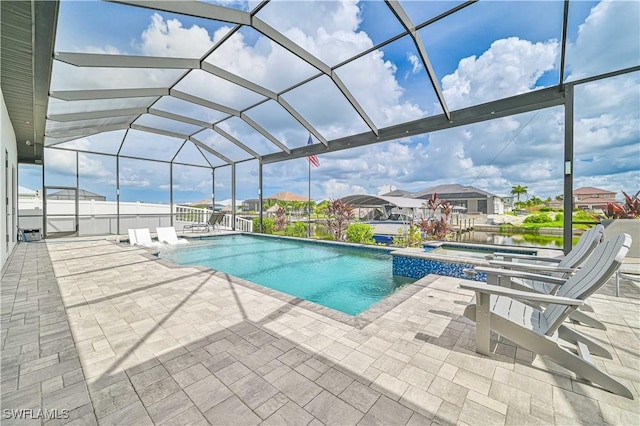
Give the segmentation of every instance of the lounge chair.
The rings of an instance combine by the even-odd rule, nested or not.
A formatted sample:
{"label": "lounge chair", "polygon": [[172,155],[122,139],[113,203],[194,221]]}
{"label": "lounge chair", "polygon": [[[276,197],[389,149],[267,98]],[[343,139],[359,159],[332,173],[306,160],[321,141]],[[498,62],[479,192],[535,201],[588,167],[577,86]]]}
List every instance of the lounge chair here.
{"label": "lounge chair", "polygon": [[218,227],[223,220],[224,220],[225,214],[219,212],[215,212],[211,214],[207,223],[210,228],[215,232],[217,225]]}
{"label": "lounge chair", "polygon": [[[473,271],[465,272],[466,274],[485,273],[487,277],[487,283],[508,287],[524,291],[533,291],[544,294],[556,294],[560,286],[564,284],[571,274],[575,273],[576,269],[585,261],[601,241],[604,229],[603,225],[598,225],[584,233],[577,245],[568,255],[560,259],[559,263],[554,266],[508,262],[488,262],[493,266],[502,266],[502,269],[498,268],[475,267]],[[596,319],[581,311],[575,311],[569,316],[574,320],[598,329],[606,330],[606,326]],[[548,276],[524,271],[532,271],[550,273]]]}
{"label": "lounge chair", "polygon": [[128,229],[128,233],[129,241],[130,245],[133,246],[137,244],[137,240],[135,232],[135,229]]}
{"label": "lounge chair", "polygon": [[135,245],[138,245],[146,247],[161,247],[162,245],[161,243],[156,241],[152,241],[149,230],[148,228],[142,228],[134,230],[136,240]]}
{"label": "lounge chair", "polygon": [[166,243],[172,245],[187,244],[190,242],[187,240],[182,238],[178,238],[174,227],[158,227],[156,229],[158,240],[162,243]]}
{"label": "lounge chair", "polygon": [[[460,282],[460,288],[476,291],[475,301],[468,305],[464,312],[464,316],[476,322],[476,352],[485,355],[490,355],[490,334],[491,330],[536,354],[546,356],[558,364],[573,372],[578,376],[601,386],[609,391],[634,400],[633,395],[627,387],[600,369],[591,359],[591,353],[602,356],[611,357],[610,353],[591,340],[572,329],[563,325],[563,321],[591,295],[604,285],[619,268],[631,245],[631,237],[627,234],[622,234],[601,244],[578,271],[563,284],[556,296],[522,291],[488,284],[471,282]],[[577,354],[560,345],[558,339],[576,345]],[[544,310],[535,308],[522,301],[548,304]]]}
{"label": "lounge chair", "polygon": [[[505,268],[522,270],[545,273],[548,272],[556,274],[556,276],[567,276],[574,272],[577,267],[587,259],[592,252],[603,239],[604,231],[604,226],[599,224],[583,233],[583,234],[574,248],[565,257],[554,258],[515,254],[498,252],[486,257],[490,265]],[[499,257],[503,259],[502,261],[495,259]]]}

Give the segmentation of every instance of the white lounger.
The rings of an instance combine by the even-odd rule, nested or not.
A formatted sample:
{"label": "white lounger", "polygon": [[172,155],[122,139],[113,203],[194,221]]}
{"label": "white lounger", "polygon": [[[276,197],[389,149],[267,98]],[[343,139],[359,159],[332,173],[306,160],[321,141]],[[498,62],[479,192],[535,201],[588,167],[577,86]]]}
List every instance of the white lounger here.
{"label": "white lounger", "polygon": [[186,239],[178,238],[174,227],[160,227],[156,228],[158,239],[161,243],[166,243],[171,245],[184,244],[190,243]]}
{"label": "white lounger", "polygon": [[135,245],[147,247],[159,247],[163,245],[160,242],[152,241],[149,230],[148,228],[143,228],[139,229],[128,229],[129,239],[130,245]]}

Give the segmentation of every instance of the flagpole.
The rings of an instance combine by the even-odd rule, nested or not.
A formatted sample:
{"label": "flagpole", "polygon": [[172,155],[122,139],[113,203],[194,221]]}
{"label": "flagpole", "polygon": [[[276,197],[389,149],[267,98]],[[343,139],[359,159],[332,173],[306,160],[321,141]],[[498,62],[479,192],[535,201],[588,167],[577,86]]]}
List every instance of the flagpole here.
{"label": "flagpole", "polygon": [[308,238],[310,238],[311,232],[310,224],[311,210],[311,182],[310,184],[311,161],[307,161],[308,163],[308,228],[307,235],[308,233]]}

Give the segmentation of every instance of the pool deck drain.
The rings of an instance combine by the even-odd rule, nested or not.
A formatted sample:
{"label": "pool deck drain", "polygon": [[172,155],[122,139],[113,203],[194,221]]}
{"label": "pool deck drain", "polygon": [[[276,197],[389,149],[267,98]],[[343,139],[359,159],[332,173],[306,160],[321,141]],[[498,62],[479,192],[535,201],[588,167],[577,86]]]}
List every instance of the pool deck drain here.
{"label": "pool deck drain", "polygon": [[[311,309],[298,299],[284,300],[206,269],[169,266],[142,249],[115,244],[104,240],[82,239],[19,244],[2,277],[2,408],[34,414],[39,408],[59,418],[46,424],[262,424],[478,424],[570,423],[575,424],[636,424],[640,414],[638,395],[640,388],[640,289],[624,280],[619,298],[614,296],[613,280],[589,300],[596,316],[608,326],[607,332],[574,326],[599,340],[612,351],[614,360],[595,360],[599,365],[632,388],[636,401],[616,396],[573,377],[571,373],[502,339],[493,342],[494,354],[487,358],[474,353],[474,324],[460,315],[473,295],[457,288],[458,278],[430,276],[407,297],[383,307],[360,324],[349,324]],[[3,424],[43,424],[42,418],[27,421],[3,416]]]}

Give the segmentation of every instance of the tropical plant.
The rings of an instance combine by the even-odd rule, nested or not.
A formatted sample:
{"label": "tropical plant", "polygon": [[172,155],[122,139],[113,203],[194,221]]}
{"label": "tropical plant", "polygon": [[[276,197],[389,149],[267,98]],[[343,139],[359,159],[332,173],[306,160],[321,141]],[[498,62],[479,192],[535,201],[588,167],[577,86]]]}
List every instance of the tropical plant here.
{"label": "tropical plant", "polygon": [[353,223],[348,226],[346,230],[346,238],[348,242],[363,244],[373,244],[374,227],[368,224],[360,223]]}
{"label": "tropical plant", "polygon": [[298,237],[302,238],[306,236],[306,225],[302,222],[295,222],[289,223],[284,227],[284,234],[287,236]]}
{"label": "tropical plant", "polygon": [[[436,192],[424,204],[426,208],[430,211],[429,218],[426,219],[422,219],[418,226],[421,231],[426,234],[427,238],[446,239],[451,229],[450,221],[452,210],[452,205],[447,201],[438,200]],[[435,211],[440,209],[440,218],[435,218]]]}
{"label": "tropical plant", "polygon": [[344,232],[355,216],[354,209],[352,205],[345,202],[340,199],[330,199],[326,211],[327,217],[326,222],[327,226],[331,231],[337,241],[342,241],[344,238]]}
{"label": "tropical plant", "polygon": [[527,190],[527,186],[516,185],[512,186],[511,193],[511,194],[516,196],[517,198],[517,202],[520,202],[520,196],[528,193]]}
{"label": "tropical plant", "polygon": [[624,206],[614,202],[608,202],[606,208],[602,210],[606,217],[610,219],[634,219],[640,216],[640,190],[634,196],[629,196],[626,192],[622,191],[625,201]]}
{"label": "tropical plant", "polygon": [[276,217],[275,218],[275,230],[278,231],[283,231],[287,223],[286,211],[285,207],[281,206],[279,206],[275,213]]}

